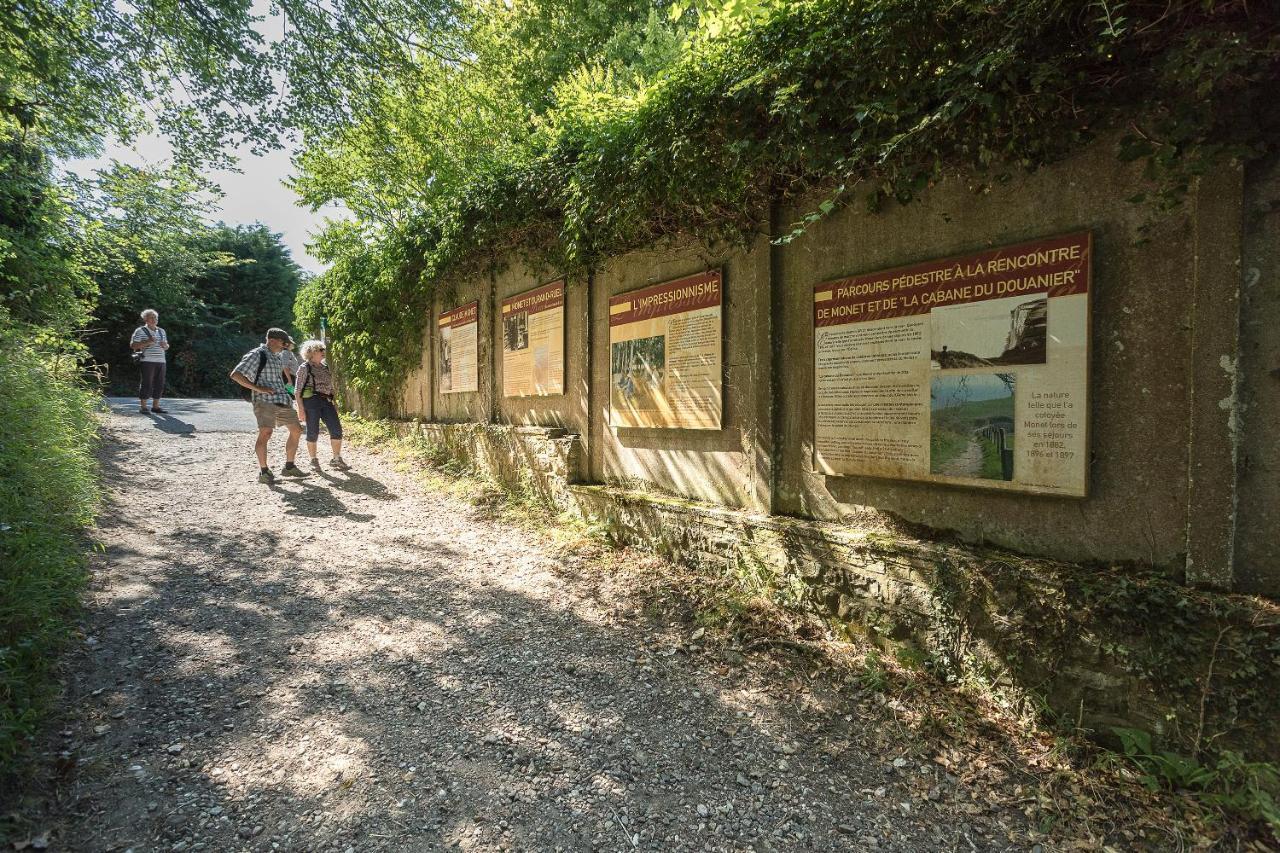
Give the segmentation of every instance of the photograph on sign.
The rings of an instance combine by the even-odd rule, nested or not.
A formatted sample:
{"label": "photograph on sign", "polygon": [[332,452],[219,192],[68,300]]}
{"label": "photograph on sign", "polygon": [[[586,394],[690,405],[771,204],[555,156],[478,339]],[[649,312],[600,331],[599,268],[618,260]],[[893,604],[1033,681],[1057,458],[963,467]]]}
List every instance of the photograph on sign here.
{"label": "photograph on sign", "polygon": [[1047,297],[1043,295],[1034,298],[1014,297],[936,308],[930,312],[932,349],[931,358],[940,369],[948,369],[1020,364],[1044,364],[1047,351]]}
{"label": "photograph on sign", "polygon": [[1016,379],[1013,373],[938,375],[931,380],[930,429],[930,472],[936,475],[1011,481],[1013,476],[1014,394]]}
{"label": "photograph on sign", "polygon": [[549,396],[564,394],[564,281],[556,282],[504,299],[501,306],[503,359],[503,397]]}
{"label": "photograph on sign", "polygon": [[619,295],[610,299],[610,425],[617,427],[704,429],[720,429],[722,412],[722,279],[716,270]]}
{"label": "photograph on sign", "polygon": [[1085,496],[1087,489],[1088,354],[1091,236],[1082,232],[828,282],[814,288],[815,470],[823,474],[913,479],[1042,494]]}
{"label": "photograph on sign", "polygon": [[439,341],[438,348],[438,385],[441,394],[472,392],[478,391],[478,302],[474,302],[440,314],[438,320]]}

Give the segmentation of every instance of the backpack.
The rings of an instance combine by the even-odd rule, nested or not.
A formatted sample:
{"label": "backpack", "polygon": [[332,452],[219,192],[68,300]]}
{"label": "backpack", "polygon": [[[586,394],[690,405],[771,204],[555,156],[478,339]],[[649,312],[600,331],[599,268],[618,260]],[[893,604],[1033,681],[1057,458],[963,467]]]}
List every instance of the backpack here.
{"label": "backpack", "polygon": [[[254,385],[258,384],[267,361],[267,350],[263,347],[258,347],[258,353],[259,357],[257,366],[252,381]],[[254,392],[242,386],[238,386],[241,390],[241,395],[244,399],[252,401]]]}

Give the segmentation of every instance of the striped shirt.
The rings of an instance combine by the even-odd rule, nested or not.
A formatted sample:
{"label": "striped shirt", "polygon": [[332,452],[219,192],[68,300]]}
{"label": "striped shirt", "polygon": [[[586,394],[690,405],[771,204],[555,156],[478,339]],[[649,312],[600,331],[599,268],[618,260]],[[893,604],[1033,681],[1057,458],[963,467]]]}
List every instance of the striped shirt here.
{"label": "striped shirt", "polygon": [[318,365],[307,361],[298,369],[295,380],[297,388],[303,391],[304,398],[313,392],[332,397],[334,393],[334,387],[331,373],[326,363],[322,361]]}
{"label": "striped shirt", "polygon": [[153,331],[144,325],[136,328],[131,338],[131,344],[150,340],[154,342],[144,350],[140,361],[166,363],[166,352],[160,344],[167,343],[167,336],[163,328],[157,326]]}
{"label": "striped shirt", "polygon": [[[271,393],[252,392],[252,402],[275,403],[279,405],[290,405],[292,401],[285,389],[285,381],[283,372],[287,364],[285,357],[288,351],[282,350],[278,353],[271,353],[265,344],[246,353],[234,370],[259,386],[271,388]],[[260,375],[256,375],[262,352],[267,356]]]}

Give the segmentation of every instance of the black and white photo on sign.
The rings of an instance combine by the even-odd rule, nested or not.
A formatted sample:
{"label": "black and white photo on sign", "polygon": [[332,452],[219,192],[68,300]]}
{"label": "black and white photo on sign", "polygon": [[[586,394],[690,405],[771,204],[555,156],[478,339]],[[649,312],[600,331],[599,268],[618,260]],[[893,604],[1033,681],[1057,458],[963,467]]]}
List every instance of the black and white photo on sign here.
{"label": "black and white photo on sign", "polygon": [[931,338],[931,359],[934,369],[959,369],[989,366],[1039,364],[1046,363],[1048,322],[1048,298],[1042,294],[989,300],[935,308],[930,312]]}
{"label": "black and white photo on sign", "polygon": [[509,351],[520,351],[525,349],[529,346],[528,323],[528,313],[521,312],[506,316],[503,321],[504,347]]}

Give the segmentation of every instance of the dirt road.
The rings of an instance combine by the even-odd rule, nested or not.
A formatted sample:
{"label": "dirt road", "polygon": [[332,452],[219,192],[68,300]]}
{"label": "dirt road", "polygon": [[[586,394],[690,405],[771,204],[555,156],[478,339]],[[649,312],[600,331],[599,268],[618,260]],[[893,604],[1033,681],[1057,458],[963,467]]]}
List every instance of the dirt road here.
{"label": "dirt road", "polygon": [[103,459],[111,497],[98,534],[106,550],[94,567],[83,645],[70,660],[64,722],[49,749],[51,800],[39,819],[53,849],[204,851],[257,850],[975,850],[1034,849],[1010,774],[978,783],[974,767],[944,769],[884,699],[772,669],[691,641],[692,626],[659,624],[562,571],[554,549],[532,534],[485,520],[469,507],[423,491],[377,456],[353,450],[349,474],[328,471],[270,488],[256,483],[246,403],[171,401],[169,418],[138,416],[126,400],[111,417]]}

